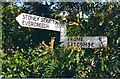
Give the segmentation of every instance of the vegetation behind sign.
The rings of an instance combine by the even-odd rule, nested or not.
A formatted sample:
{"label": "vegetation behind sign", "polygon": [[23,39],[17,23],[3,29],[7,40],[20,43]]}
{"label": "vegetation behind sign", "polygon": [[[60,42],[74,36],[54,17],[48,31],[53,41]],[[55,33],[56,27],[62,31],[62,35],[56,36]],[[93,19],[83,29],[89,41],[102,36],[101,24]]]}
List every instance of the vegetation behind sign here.
{"label": "vegetation behind sign", "polygon": [[[29,2],[24,2],[23,1],[22,6],[18,6],[17,3],[3,2],[2,5],[2,42],[3,52],[0,53],[2,58],[3,58],[2,63],[3,61],[2,68],[2,77],[9,78],[43,78],[77,78],[118,78],[120,77],[119,72],[120,74],[119,63],[119,54],[117,50],[116,40],[117,40],[119,36],[120,16],[120,12],[119,14],[120,8],[120,3],[118,2],[115,3],[109,2],[102,3],[100,2],[93,3],[88,1],[89,2],[72,2],[74,3],[66,2],[53,2],[49,3]],[[66,47],[60,47],[58,43],[55,47],[54,42],[58,41],[59,36],[59,32],[55,32],[51,31],[36,29],[21,27],[17,22],[15,19],[20,13],[27,13],[45,17],[57,19],[61,21],[62,23],[66,23],[67,29],[67,36],[107,36],[108,38],[108,44],[106,48],[96,48],[92,49],[86,48],[79,48],[79,49],[74,46]],[[64,12],[66,11],[70,13],[67,17],[66,15],[58,16],[61,11]],[[76,16],[79,12],[82,13],[81,16]],[[85,14],[88,18],[84,17]],[[53,38],[56,37],[55,39]]]}

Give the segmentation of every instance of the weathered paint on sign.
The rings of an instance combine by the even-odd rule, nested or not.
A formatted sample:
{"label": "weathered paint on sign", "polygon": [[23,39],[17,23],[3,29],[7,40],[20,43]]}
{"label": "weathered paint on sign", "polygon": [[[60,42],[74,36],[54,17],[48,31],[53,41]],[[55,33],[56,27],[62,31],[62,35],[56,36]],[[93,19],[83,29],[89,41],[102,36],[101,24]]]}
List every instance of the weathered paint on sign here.
{"label": "weathered paint on sign", "polygon": [[82,48],[97,48],[106,47],[107,45],[107,37],[103,36],[87,36],[85,37],[65,37],[63,43],[64,46],[76,46]]}
{"label": "weathered paint on sign", "polygon": [[16,17],[16,19],[21,26],[26,27],[36,28],[50,30],[56,31],[60,31],[61,28],[60,23],[58,20],[53,19],[39,16],[29,14],[25,13],[21,13],[20,15]]}

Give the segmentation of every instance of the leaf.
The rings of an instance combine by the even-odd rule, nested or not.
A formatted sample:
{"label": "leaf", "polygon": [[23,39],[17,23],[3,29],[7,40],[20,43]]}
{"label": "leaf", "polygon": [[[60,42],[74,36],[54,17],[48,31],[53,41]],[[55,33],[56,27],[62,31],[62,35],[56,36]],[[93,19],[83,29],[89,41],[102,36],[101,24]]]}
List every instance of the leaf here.
{"label": "leaf", "polygon": [[112,27],[113,23],[114,25],[113,21],[109,21],[109,23]]}
{"label": "leaf", "polygon": [[71,22],[70,21],[69,26],[78,26],[79,24],[75,22]]}
{"label": "leaf", "polygon": [[104,20],[99,22],[99,26],[102,26],[104,22]]}

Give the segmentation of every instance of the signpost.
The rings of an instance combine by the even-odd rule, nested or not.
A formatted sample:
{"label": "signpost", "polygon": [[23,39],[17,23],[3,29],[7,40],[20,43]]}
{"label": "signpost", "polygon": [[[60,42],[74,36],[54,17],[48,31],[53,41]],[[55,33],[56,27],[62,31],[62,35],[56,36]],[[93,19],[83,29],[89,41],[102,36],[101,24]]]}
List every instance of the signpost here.
{"label": "signpost", "polygon": [[82,48],[97,48],[106,47],[107,45],[107,37],[103,36],[99,36],[89,37],[91,36],[85,37],[65,37],[66,33],[66,25],[62,24],[60,24],[60,21],[54,19],[38,16],[25,13],[21,13],[20,15],[16,17],[16,19],[21,26],[26,27],[35,28],[48,30],[59,31],[60,33],[60,42],[62,43],[61,46],[76,46]]}

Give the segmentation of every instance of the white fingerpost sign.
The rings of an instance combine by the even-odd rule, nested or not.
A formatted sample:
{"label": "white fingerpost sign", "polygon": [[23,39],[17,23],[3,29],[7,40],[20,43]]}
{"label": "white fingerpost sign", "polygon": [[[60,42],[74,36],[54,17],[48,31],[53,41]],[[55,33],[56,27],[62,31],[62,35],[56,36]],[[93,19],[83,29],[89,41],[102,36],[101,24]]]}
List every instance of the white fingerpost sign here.
{"label": "white fingerpost sign", "polygon": [[62,38],[65,36],[66,26],[62,24],[61,25],[59,20],[57,20],[53,19],[39,16],[29,14],[25,13],[21,13],[20,15],[16,17],[17,22],[22,26],[25,27],[35,28],[48,30],[59,31],[60,33],[60,41],[62,41]]}
{"label": "white fingerpost sign", "polygon": [[16,17],[16,19],[21,26],[26,27],[36,28],[50,30],[56,31],[60,31],[60,24],[59,26],[60,22],[57,20],[53,19],[39,16],[29,14],[25,13],[21,13],[20,15]]}
{"label": "white fingerpost sign", "polygon": [[105,36],[88,36],[84,37],[67,37],[63,38],[65,39],[62,45],[67,46],[76,46],[82,48],[98,48],[107,47],[107,37]]}

